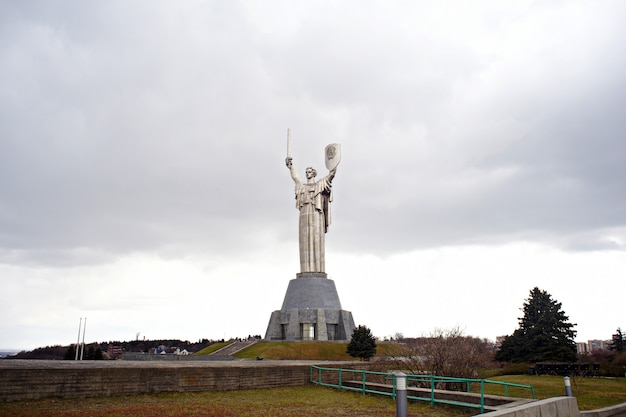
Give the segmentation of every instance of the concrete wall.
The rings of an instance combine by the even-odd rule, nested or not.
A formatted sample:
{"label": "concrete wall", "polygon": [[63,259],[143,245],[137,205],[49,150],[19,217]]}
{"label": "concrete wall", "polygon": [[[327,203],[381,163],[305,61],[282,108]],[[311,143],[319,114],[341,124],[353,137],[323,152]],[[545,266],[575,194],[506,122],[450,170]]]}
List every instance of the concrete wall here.
{"label": "concrete wall", "polygon": [[518,406],[491,412],[487,414],[490,417],[574,417],[582,417],[578,407],[577,402],[575,397],[555,397]]}
{"label": "concrete wall", "polygon": [[526,404],[492,412],[486,415],[490,417],[590,417],[626,417],[626,403],[624,403],[614,406],[596,410],[584,411],[579,411],[576,399],[575,397],[557,397]]}
{"label": "concrete wall", "polygon": [[207,362],[195,363],[191,366],[182,366],[178,363],[167,363],[174,366],[162,366],[166,363],[137,362],[132,365],[140,364],[146,366],[119,366],[87,367],[71,366],[21,367],[0,369],[0,400],[19,400],[52,397],[74,398],[92,396],[150,393],[174,391],[226,390],[265,387],[304,385],[308,383],[309,375],[309,365],[301,364],[291,364],[244,367],[226,366],[203,366]]}
{"label": "concrete wall", "polygon": [[[305,385],[309,383],[309,367],[320,362],[294,361],[275,361],[183,362],[109,361],[47,361],[25,360],[1,360],[0,365],[0,401],[35,399],[49,397],[76,398],[85,397],[136,394],[176,391],[230,390],[239,389]],[[365,364],[358,362],[341,362],[332,366],[353,367],[361,367]]]}
{"label": "concrete wall", "polygon": [[156,354],[133,352],[125,352],[120,359],[127,361],[169,361],[173,362],[180,361],[213,361],[224,360],[231,361],[235,359],[233,356],[225,355],[185,355],[163,354]]}
{"label": "concrete wall", "polygon": [[626,403],[622,403],[615,406],[594,410],[588,411],[582,411],[581,414],[582,417],[626,417]]}

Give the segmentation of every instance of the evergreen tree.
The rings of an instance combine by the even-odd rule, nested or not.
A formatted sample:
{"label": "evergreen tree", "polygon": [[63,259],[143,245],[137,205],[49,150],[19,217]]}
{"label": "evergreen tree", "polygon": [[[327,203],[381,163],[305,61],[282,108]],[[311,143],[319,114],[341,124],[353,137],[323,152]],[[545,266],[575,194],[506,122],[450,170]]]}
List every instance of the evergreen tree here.
{"label": "evergreen tree", "polygon": [[620,353],[624,351],[624,337],[622,333],[621,328],[618,328],[616,332],[617,333],[612,336],[612,340],[609,346],[609,349],[613,351],[618,352]]}
{"label": "evergreen tree", "polygon": [[552,299],[550,294],[536,287],[530,291],[529,298],[525,300],[523,307],[524,316],[519,319],[519,328],[510,336],[506,337],[500,349],[496,354],[495,359],[499,361],[524,362],[540,362],[545,361],[572,362],[576,361],[576,346],[575,341],[576,331],[572,329],[575,325],[568,322],[569,319],[561,309],[562,303]]}
{"label": "evergreen tree", "polygon": [[351,339],[347,347],[346,351],[350,356],[368,360],[376,354],[376,341],[369,328],[365,326],[359,325],[353,332]]}
{"label": "evergreen tree", "polygon": [[63,358],[65,360],[75,360],[76,358],[76,352],[75,345],[73,344],[71,345],[70,345]]}
{"label": "evergreen tree", "polygon": [[95,351],[94,358],[94,360],[103,360],[103,356],[102,351],[100,347],[97,347]]}

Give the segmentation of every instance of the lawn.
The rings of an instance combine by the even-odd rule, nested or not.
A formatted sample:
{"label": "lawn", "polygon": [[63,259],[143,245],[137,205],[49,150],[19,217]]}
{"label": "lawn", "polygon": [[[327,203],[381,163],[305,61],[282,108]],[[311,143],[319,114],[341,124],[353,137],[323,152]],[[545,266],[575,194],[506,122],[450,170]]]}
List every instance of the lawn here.
{"label": "lawn", "polygon": [[[347,342],[297,342],[285,341],[283,342],[258,342],[234,355],[238,358],[251,358],[261,357],[267,359],[273,359],[286,360],[290,359],[313,360],[356,360],[346,353]],[[394,343],[379,343],[377,346],[377,351],[376,355],[383,357],[397,355],[401,345]]]}
{"label": "lawn", "polygon": [[[284,417],[307,416],[395,416],[395,401],[390,398],[312,386],[230,391],[211,391],[188,393],[166,393],[143,395],[89,398],[83,399],[48,399],[32,401],[0,402],[0,417],[8,416],[115,417],[146,416],[172,417],[195,416],[234,417],[269,416]],[[591,410],[626,402],[626,379],[588,378],[574,378],[572,382],[572,389],[581,410]],[[563,377],[514,375],[495,377],[490,379],[534,386],[537,398],[541,399],[564,395]],[[437,404],[433,409],[427,402],[409,403],[409,416],[450,417],[474,416],[477,410],[447,407]],[[487,388],[487,393],[502,395],[502,387]],[[517,395],[512,389],[510,396]],[[525,397],[529,394],[518,394]]]}
{"label": "lawn", "polygon": [[232,342],[219,342],[210,345],[207,347],[195,353],[196,354],[210,354],[230,344]]}
{"label": "lawn", "polygon": [[[626,378],[589,378],[575,377],[570,380],[572,389],[572,393],[577,399],[578,405],[580,410],[592,410],[606,407],[626,402]],[[535,390],[536,399],[541,399],[565,395],[564,378],[559,376],[553,376],[511,375],[488,378],[491,380],[501,381],[533,386]],[[498,395],[502,395],[503,391],[502,387],[491,387],[486,389],[486,393],[493,393]],[[527,394],[517,394],[513,388],[510,392],[511,396],[519,395],[527,398]]]}
{"label": "lawn", "polygon": [[252,358],[261,357],[267,359],[271,359],[288,360],[292,359],[315,360],[355,360],[346,353],[347,343],[313,342],[259,342],[235,354],[236,358]]}
{"label": "lawn", "polygon": [[[114,417],[147,416],[172,417],[195,416],[224,417],[253,417],[269,416],[276,417],[317,416],[324,417],[338,416],[353,417],[396,416],[395,401],[390,398],[343,391],[338,391],[328,388],[308,386],[298,387],[229,391],[211,391],[192,393],[166,393],[147,395],[104,397],[81,399],[51,399],[0,403],[0,416],[24,417],[29,416],[54,417]],[[438,406],[432,409],[428,403],[409,403],[409,417],[462,417],[474,415],[476,410],[453,408]]]}

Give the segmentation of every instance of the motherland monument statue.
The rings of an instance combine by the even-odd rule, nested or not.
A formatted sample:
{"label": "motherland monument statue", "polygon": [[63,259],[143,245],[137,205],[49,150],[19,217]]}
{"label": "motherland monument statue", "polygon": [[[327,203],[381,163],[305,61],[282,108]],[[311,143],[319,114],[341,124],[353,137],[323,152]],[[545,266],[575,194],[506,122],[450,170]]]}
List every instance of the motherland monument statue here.
{"label": "motherland monument statue", "polygon": [[325,235],[330,224],[330,204],[332,200],[332,181],[335,175],[340,156],[339,145],[335,144],[327,146],[327,161],[329,153],[336,161],[335,165],[324,178],[316,181],[317,171],[312,167],[307,167],[305,172],[306,176],[306,182],[302,182],[293,164],[291,155],[286,158],[286,164],[289,169],[295,185],[295,192],[296,208],[300,211],[299,222],[299,248],[301,273],[310,272],[325,272]]}
{"label": "motherland monument statue", "polygon": [[325,270],[325,235],[331,222],[330,207],[332,200],[332,184],[341,156],[341,147],[338,143],[326,146],[324,154],[326,167],[329,171],[326,176],[316,181],[317,172],[312,166],[305,169],[306,181],[301,180],[293,164],[293,158],[291,154],[291,135],[288,129],[287,157],[285,161],[295,185],[295,193],[296,207],[299,211],[298,233],[300,265],[300,272],[290,282],[281,309],[272,313],[265,338],[267,340],[347,340],[355,327],[351,312],[342,309],[334,282],[327,277]]}

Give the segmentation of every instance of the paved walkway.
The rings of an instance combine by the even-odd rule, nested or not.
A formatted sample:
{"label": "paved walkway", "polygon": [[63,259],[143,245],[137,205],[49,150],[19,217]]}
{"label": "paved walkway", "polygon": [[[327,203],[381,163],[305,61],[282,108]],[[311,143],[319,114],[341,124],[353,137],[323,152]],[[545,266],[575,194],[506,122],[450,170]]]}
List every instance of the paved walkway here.
{"label": "paved walkway", "polygon": [[231,356],[240,351],[256,343],[256,340],[248,341],[234,342],[212,353],[208,356]]}

